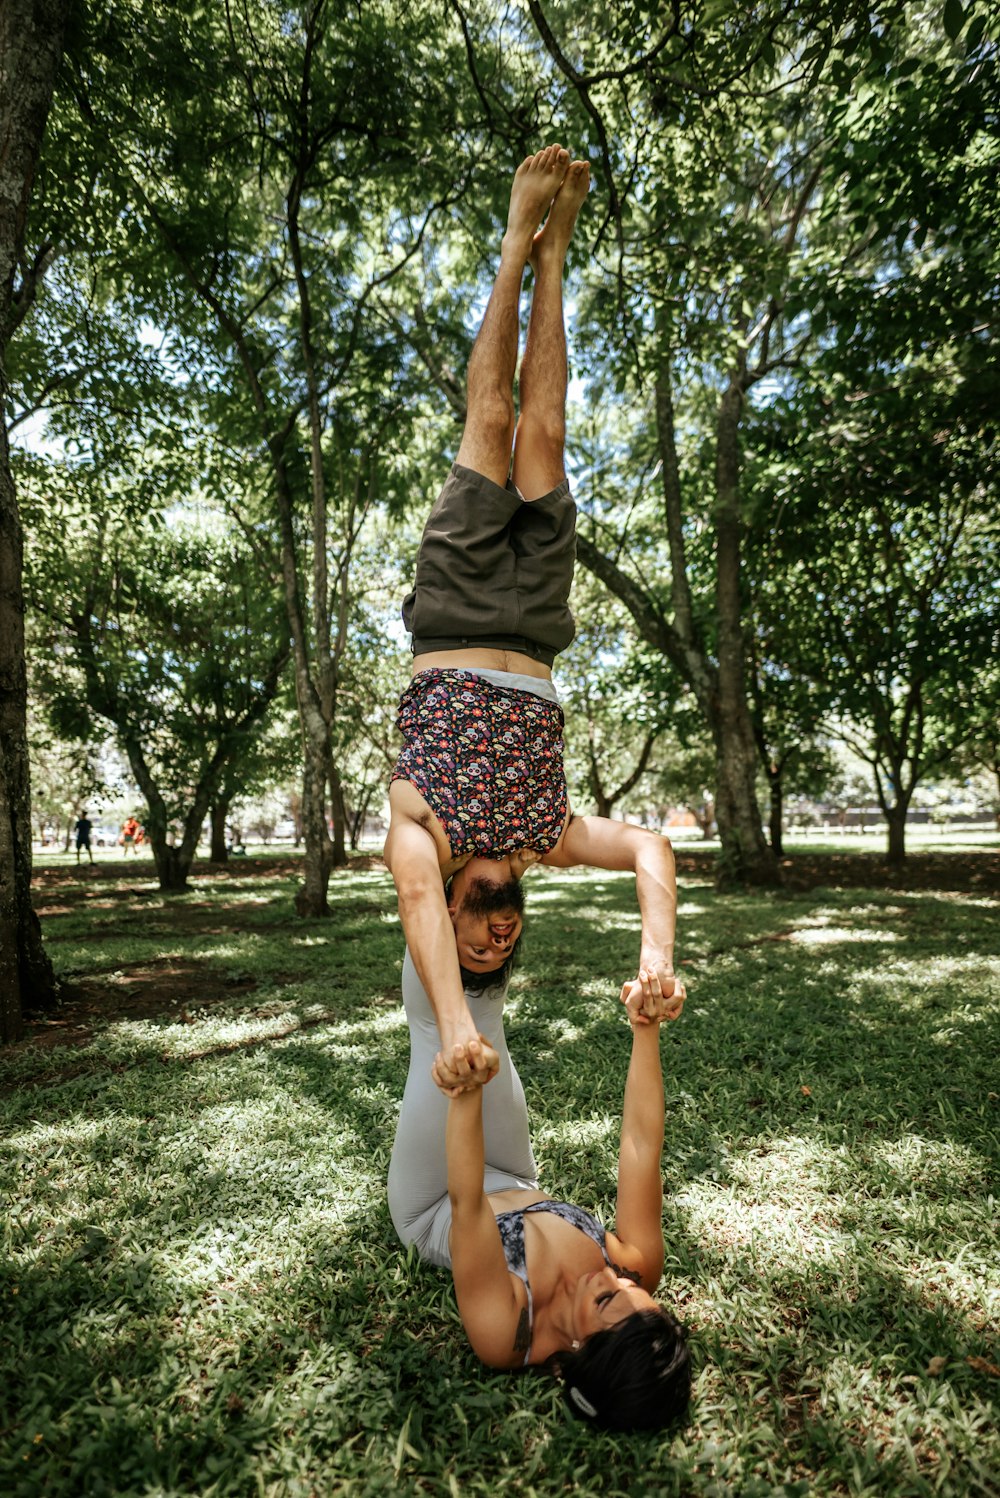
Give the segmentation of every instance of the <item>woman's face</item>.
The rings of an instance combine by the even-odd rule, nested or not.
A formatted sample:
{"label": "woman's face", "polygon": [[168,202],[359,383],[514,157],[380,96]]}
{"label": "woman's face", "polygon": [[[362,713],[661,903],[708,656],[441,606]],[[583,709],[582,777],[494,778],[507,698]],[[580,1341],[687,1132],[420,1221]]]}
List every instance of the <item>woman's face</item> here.
{"label": "woman's face", "polygon": [[510,877],[509,860],[472,859],[456,874],[452,882],[449,912],[455,932],[459,961],[462,966],[475,973],[496,971],[507,960],[523,928],[523,894],[518,881]]}
{"label": "woman's face", "polygon": [[611,1328],[638,1311],[658,1308],[653,1297],[631,1280],[617,1275],[611,1267],[607,1266],[581,1276],[577,1284],[574,1300],[574,1326],[576,1339],[582,1341],[599,1331]]}

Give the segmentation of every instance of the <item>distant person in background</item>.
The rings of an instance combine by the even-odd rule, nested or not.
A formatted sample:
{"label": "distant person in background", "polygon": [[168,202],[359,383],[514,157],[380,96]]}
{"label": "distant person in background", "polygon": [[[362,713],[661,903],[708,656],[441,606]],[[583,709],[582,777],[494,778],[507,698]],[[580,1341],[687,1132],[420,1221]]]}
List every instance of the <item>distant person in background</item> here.
{"label": "distant person in background", "polygon": [[91,864],[94,862],[91,844],[92,823],[88,818],[86,810],[84,809],[75,825],[76,862],[80,864],[81,850],[86,849]]}
{"label": "distant person in background", "polygon": [[123,848],[123,857],[131,850],[135,851],[138,844],[142,839],[142,833],[138,821],[134,816],[129,816],[123,824],[119,841]]}

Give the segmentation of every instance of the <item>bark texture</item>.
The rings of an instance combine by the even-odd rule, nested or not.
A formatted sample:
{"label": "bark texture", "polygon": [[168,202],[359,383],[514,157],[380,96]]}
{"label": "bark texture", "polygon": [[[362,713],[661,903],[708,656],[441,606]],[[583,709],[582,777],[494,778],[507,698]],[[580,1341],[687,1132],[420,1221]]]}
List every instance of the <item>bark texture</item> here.
{"label": "bark texture", "polygon": [[217,795],[210,805],[210,860],[214,863],[228,863],[228,848],[226,836],[226,829],[229,813],[230,801],[228,797]]}
{"label": "bark texture", "polygon": [[[40,926],[32,908],[30,889],[32,864],[30,782],[26,728],[27,687],[24,643],[23,538],[5,422],[0,418],[0,1043],[10,1043],[21,1035],[25,1009],[50,1007],[55,1001],[55,977],[42,945]],[[24,257],[27,211],[62,52],[70,5],[64,0],[5,0],[0,7],[0,403],[7,408],[7,351],[12,335],[30,307],[51,251],[44,245],[31,264]]]}
{"label": "bark texture", "polygon": [[769,776],[768,784],[770,801],[769,834],[771,848],[777,857],[783,856],[783,785],[780,773]]}
{"label": "bark texture", "polygon": [[740,454],[738,437],[744,397],[742,381],[738,371],[720,401],[716,424],[716,461],[713,521],[716,539],[715,647],[712,651],[699,626],[690,590],[683,522],[683,504],[669,373],[665,369],[656,385],[656,418],[664,503],[663,514],[670,558],[672,619],[665,615],[652,591],[625,571],[581,532],[577,538],[578,558],[628,607],[643,639],[669,659],[692,688],[713,737],[716,764],[715,814],[722,850],[719,869],[719,884],[743,883],[767,886],[781,881],[776,856],[765,840],[756,792],[757,752],[747,694],[741,575]]}

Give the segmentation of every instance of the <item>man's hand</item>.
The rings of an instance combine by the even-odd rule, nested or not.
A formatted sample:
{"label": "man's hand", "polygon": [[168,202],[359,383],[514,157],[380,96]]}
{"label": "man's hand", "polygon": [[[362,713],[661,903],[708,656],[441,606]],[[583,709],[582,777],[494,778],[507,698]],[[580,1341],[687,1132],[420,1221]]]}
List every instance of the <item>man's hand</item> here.
{"label": "man's hand", "polygon": [[464,1045],[457,1041],[450,1049],[450,1054],[446,1056],[443,1050],[438,1052],[432,1065],[432,1077],[436,1084],[451,1099],[484,1086],[499,1073],[499,1055],[481,1034]]}
{"label": "man's hand", "polygon": [[630,1023],[638,1025],[675,1020],[680,1016],[686,996],[685,986],[665,961],[641,967],[637,977],[624,985],[620,997],[627,1010]]}

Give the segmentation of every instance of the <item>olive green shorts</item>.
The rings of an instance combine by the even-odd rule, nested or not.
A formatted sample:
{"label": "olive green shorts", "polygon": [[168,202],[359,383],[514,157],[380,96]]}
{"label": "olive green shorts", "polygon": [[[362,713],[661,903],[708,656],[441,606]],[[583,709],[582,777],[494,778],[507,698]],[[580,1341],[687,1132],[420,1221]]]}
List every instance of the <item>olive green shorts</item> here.
{"label": "olive green shorts", "polygon": [[412,654],[477,647],[516,650],[548,665],[573,639],[575,628],[568,602],[575,561],[575,506],[567,480],[541,499],[525,502],[510,480],[504,488],[466,467],[454,464],[428,519],[418,554],[414,589],[403,600],[402,619],[412,637]]}

